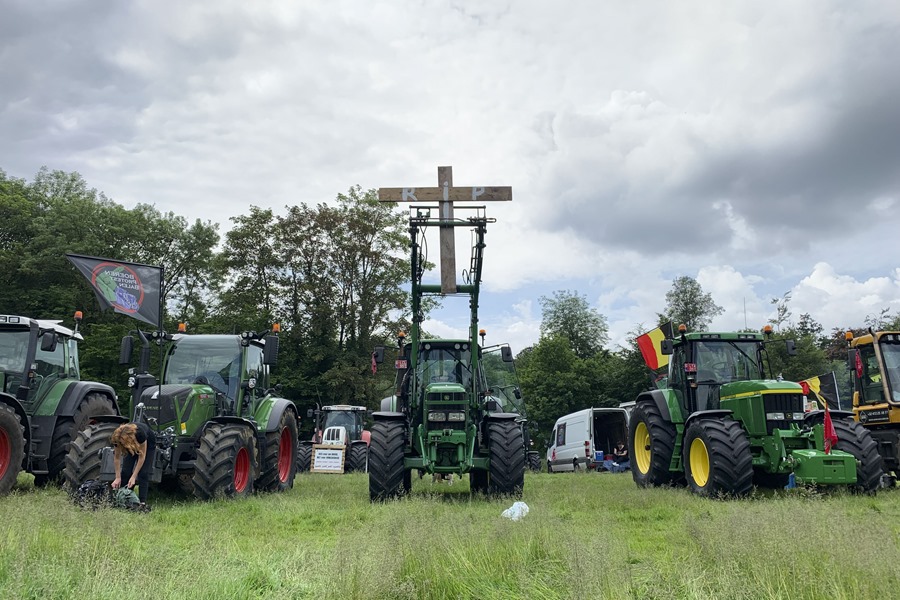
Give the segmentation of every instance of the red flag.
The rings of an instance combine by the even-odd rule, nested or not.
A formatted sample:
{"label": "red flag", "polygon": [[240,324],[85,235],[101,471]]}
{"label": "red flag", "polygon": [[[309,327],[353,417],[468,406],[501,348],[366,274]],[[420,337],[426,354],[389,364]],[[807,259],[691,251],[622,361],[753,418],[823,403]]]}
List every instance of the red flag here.
{"label": "red flag", "polygon": [[856,352],[855,368],[858,379],[863,377],[863,364],[861,359],[860,352]]}
{"label": "red flag", "polygon": [[838,442],[838,438],[829,411],[826,404],[824,423],[824,437],[825,453],[829,455],[833,447]]}
{"label": "red flag", "polygon": [[373,351],[371,358],[371,370],[373,375],[377,373],[377,365],[375,355]]}

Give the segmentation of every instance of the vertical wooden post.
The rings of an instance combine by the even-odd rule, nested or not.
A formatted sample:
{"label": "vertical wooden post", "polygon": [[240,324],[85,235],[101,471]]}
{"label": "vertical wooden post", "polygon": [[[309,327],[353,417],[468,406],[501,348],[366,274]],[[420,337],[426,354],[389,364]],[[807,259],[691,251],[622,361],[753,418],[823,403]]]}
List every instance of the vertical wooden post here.
{"label": "vertical wooden post", "polygon": [[[444,294],[453,294],[457,293],[455,250],[455,228],[451,225],[441,225],[440,230],[441,291]],[[440,221],[448,223],[453,221],[453,202],[449,198],[449,190],[453,186],[451,166],[438,166],[438,186],[443,192],[439,205]]]}

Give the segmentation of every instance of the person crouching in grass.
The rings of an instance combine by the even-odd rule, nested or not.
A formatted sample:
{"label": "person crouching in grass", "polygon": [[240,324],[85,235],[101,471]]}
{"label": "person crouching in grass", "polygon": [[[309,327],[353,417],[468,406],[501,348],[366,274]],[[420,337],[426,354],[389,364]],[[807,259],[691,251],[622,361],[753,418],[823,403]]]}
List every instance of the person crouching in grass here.
{"label": "person crouching in grass", "polygon": [[115,478],[112,484],[112,489],[119,489],[125,480],[127,488],[132,489],[137,485],[138,489],[138,496],[143,508],[146,504],[153,459],[155,452],[155,435],[145,423],[128,423],[120,426],[114,431],[111,437],[111,442],[114,448],[114,456]]}

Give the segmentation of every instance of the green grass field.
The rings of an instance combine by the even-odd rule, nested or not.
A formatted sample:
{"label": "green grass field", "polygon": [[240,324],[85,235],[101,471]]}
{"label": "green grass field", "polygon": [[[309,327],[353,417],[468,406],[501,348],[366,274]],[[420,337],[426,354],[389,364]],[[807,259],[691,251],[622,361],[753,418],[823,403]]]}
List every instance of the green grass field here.
{"label": "green grass field", "polygon": [[513,501],[470,498],[466,480],[452,485],[415,479],[412,498],[387,504],[369,504],[366,475],[301,475],[291,493],[257,496],[245,501],[204,503],[151,493],[152,514],[139,514],[106,509],[92,512],[76,508],[62,491],[34,489],[25,475],[11,496],[0,498],[0,597],[20,599],[236,598],[548,598],[735,598],[845,599],[898,597],[900,552],[900,491],[884,492],[877,496],[819,495],[798,491],[760,494],[743,501],[711,501],[693,497],[683,489],[637,489],[629,474],[527,474],[524,499],[531,511],[520,523],[499,516]]}

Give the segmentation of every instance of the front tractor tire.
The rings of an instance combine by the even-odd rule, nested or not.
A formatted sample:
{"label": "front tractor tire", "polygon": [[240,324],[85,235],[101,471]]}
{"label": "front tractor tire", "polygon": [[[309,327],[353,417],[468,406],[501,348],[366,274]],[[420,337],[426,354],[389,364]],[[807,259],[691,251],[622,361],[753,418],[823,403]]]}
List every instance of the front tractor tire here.
{"label": "front tractor tire", "polygon": [[877,444],[867,429],[859,423],[853,420],[835,419],[833,423],[838,439],[834,449],[849,453],[856,459],[857,481],[851,490],[858,493],[874,493],[880,485],[883,469],[883,459],[877,450]]}
{"label": "front tractor tire", "polygon": [[404,452],[406,437],[406,424],[401,421],[376,421],[372,428],[368,453],[369,490],[371,501],[382,501],[402,496],[410,492],[411,482],[411,476],[404,468]]}
{"label": "front tractor tire", "polygon": [[304,473],[309,472],[311,468],[312,452],[312,445],[307,443],[299,444],[297,455],[297,473]]}
{"label": "front tractor tire", "polygon": [[524,447],[524,441],[521,428],[512,420],[506,421],[492,421],[488,423],[488,447],[490,455],[490,467],[488,473],[487,492],[491,495],[509,495],[520,497],[524,487],[525,462]]}
{"label": "front tractor tire", "polygon": [[89,480],[96,480],[100,479],[101,463],[100,451],[104,448],[110,446],[110,439],[113,433],[121,423],[101,423],[90,425],[77,433],[74,439],[69,445],[69,449],[65,458],[64,479],[69,491],[74,493],[82,484]]}
{"label": "front tractor tire", "polygon": [[53,432],[48,459],[48,473],[35,475],[35,486],[43,486],[61,481],[70,444],[78,432],[90,425],[94,417],[116,414],[112,399],[102,394],[94,392],[85,396],[72,417],[59,418]]}
{"label": "front tractor tire", "polygon": [[213,423],[207,427],[200,439],[193,477],[194,495],[201,500],[211,500],[223,497],[230,498],[240,498],[249,496],[253,491],[254,474],[256,470],[257,458],[255,438],[251,429],[241,425]]}
{"label": "front tractor tire", "polygon": [[669,421],[665,420],[654,402],[641,402],[635,407],[629,423],[629,450],[631,458],[631,468],[633,479],[638,486],[645,487],[668,485],[675,481],[676,475],[668,469],[675,449],[676,432],[675,426]]}
{"label": "front tractor tire", "polygon": [[729,418],[723,419],[703,419],[692,422],[686,430],[683,453],[687,483],[693,493],[706,497],[744,497],[752,491],[753,479],[753,468],[749,437],[740,423]]}
{"label": "front tractor tire", "polygon": [[527,453],[527,465],[529,470],[536,473],[540,472],[541,468],[541,462],[540,453],[532,451]]}
{"label": "front tractor tire", "polygon": [[261,475],[256,484],[257,489],[269,492],[282,492],[292,488],[297,471],[298,435],[297,419],[291,410],[285,410],[275,431],[266,434],[266,453],[262,460]]}
{"label": "front tractor tire", "polygon": [[12,487],[16,483],[18,474],[21,469],[25,454],[24,428],[17,415],[10,406],[0,403],[0,496],[7,494]]}
{"label": "front tractor tire", "polygon": [[345,473],[359,472],[365,472],[367,467],[368,453],[368,446],[364,443],[356,443],[349,446],[347,450],[348,454]]}

